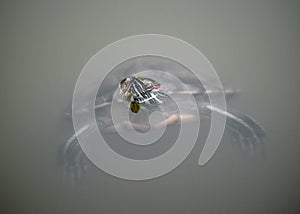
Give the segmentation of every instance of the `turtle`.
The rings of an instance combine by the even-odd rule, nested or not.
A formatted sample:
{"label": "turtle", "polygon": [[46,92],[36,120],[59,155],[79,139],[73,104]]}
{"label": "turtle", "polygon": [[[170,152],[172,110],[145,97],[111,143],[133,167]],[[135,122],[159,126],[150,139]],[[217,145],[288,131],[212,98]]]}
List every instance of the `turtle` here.
{"label": "turtle", "polygon": [[[148,56],[135,58],[122,63],[113,69],[99,87],[97,96],[94,105],[86,104],[82,99],[82,108],[77,112],[73,112],[73,114],[79,115],[83,112],[91,110],[94,111],[99,131],[106,136],[117,134],[120,129],[124,128],[125,132],[131,130],[142,133],[146,133],[153,128],[160,129],[165,126],[168,127],[177,127],[185,123],[192,123],[198,118],[194,115],[199,115],[201,119],[209,120],[212,112],[222,115],[226,117],[226,126],[242,145],[246,145],[250,148],[257,144],[263,145],[266,134],[263,126],[246,114],[231,109],[227,106],[226,110],[213,105],[209,101],[209,97],[212,93],[216,97],[225,95],[227,103],[239,94],[239,90],[230,88],[226,88],[222,91],[218,90],[207,90],[201,82],[189,69],[178,63],[162,57]],[[70,178],[72,183],[76,182],[82,178],[87,169],[88,161],[83,152],[78,142],[77,137],[83,134],[92,127],[87,124],[70,136],[63,145],[61,153],[63,161],[63,169],[65,177]],[[150,123],[149,116],[154,112],[160,112],[164,117]],[[120,117],[117,122],[113,120],[112,109],[121,112]],[[71,112],[67,111],[67,118],[71,118]],[[196,105],[191,105],[192,100],[196,101]],[[214,84],[214,80],[211,80],[211,84]],[[180,109],[177,104],[181,105]]]}
{"label": "turtle", "polygon": [[158,104],[163,103],[163,101],[166,96],[162,91],[161,89],[161,85],[156,81],[150,78],[142,77],[138,77],[132,76],[134,77],[128,77],[122,80],[119,85],[120,94],[125,100],[130,101],[130,108],[133,113],[137,113],[140,109],[140,104],[146,104],[146,103],[150,106],[155,106]]}

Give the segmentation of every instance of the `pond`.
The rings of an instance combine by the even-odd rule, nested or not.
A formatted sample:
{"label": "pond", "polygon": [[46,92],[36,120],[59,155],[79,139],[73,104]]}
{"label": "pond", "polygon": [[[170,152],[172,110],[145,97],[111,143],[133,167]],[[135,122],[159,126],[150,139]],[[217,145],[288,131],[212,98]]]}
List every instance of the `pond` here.
{"label": "pond", "polygon": [[[299,88],[299,41],[300,37],[298,6],[291,2],[281,3],[242,2],[228,1],[233,4],[210,2],[174,3],[170,1],[154,4],[149,1],[129,3],[120,2],[116,5],[109,2],[86,4],[82,2],[46,3],[33,2],[15,4],[11,2],[1,3],[1,85],[1,130],[0,159],[1,173],[0,180],[2,205],[0,209],[3,213],[299,213],[298,199],[300,195],[299,188],[300,181],[298,128],[300,103]],[[103,47],[119,39],[144,32],[167,34],[180,38],[200,49],[211,62],[224,85],[239,90],[239,94],[227,102],[229,106],[252,117],[263,126],[266,132],[264,147],[256,146],[252,154],[247,147],[244,150],[232,133],[226,129],[217,153],[203,166],[199,166],[198,161],[210,123],[201,123],[200,139],[186,160],[174,170],[164,176],[145,181],[131,181],[113,177],[88,162],[85,176],[73,185],[64,179],[62,161],[59,155],[59,150],[73,133],[73,128],[65,113],[69,110],[76,81],[83,67],[92,56]],[[148,153],[141,149],[132,150],[132,146],[110,145],[126,156],[136,155],[136,158],[148,158],[171,147],[167,144],[160,144]],[[178,128],[169,130],[171,136],[176,136]],[[109,137],[116,143],[120,138],[113,134]]]}

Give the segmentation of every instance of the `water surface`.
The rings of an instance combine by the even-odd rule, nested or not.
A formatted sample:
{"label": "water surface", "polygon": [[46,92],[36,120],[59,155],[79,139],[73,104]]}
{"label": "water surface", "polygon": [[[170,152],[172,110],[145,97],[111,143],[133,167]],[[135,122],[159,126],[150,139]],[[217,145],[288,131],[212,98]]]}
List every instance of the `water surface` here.
{"label": "water surface", "polygon": [[[0,158],[1,212],[6,213],[299,213],[300,181],[298,126],[300,105],[299,88],[299,41],[300,37],[298,3],[294,1],[231,1],[163,1],[143,1],[55,2],[29,1],[25,2],[5,1],[0,3],[1,29],[1,60],[0,67],[1,111]],[[69,107],[76,80],[85,63],[99,50],[110,43],[121,38],[142,33],[162,33],[180,38],[199,48],[208,58],[215,68],[224,84],[241,90],[240,96],[229,104],[236,108],[251,115],[263,125],[267,131],[266,158],[264,159],[259,151],[252,157],[235,143],[229,133],[226,133],[220,147],[214,157],[202,168],[196,164],[202,145],[198,144],[187,160],[174,171],[160,178],[148,181],[134,182],[117,179],[90,165],[84,183],[73,187],[63,184],[57,154],[58,147],[65,142],[71,133],[71,128],[62,113]]]}

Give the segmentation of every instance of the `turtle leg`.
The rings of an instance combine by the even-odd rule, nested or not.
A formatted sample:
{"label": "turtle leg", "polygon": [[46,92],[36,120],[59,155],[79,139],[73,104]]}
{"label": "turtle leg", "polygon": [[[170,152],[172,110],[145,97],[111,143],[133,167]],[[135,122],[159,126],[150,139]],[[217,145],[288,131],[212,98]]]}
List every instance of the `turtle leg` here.
{"label": "turtle leg", "polygon": [[78,136],[86,132],[90,127],[91,126],[87,125],[83,127],[79,130],[79,131],[71,136],[68,140],[64,146],[63,151],[64,170],[63,174],[64,180],[66,183],[70,182],[72,186],[76,183],[81,181],[86,171],[87,165],[87,159],[84,154],[77,140],[77,136]]}
{"label": "turtle leg", "polygon": [[216,90],[207,90],[203,88],[197,88],[194,90],[189,90],[181,91],[171,92],[171,94],[173,93],[185,95],[194,95],[194,96],[203,98],[209,96],[209,95],[213,95],[217,97],[224,95],[227,101],[231,99],[237,95],[238,95],[240,91],[238,89],[226,88],[222,91]]}
{"label": "turtle leg", "polygon": [[226,126],[232,130],[239,138],[242,144],[247,145],[250,149],[251,153],[253,153],[254,147],[257,143],[258,144],[262,145],[264,141],[266,135],[264,130],[262,126],[251,117],[245,114],[241,113],[231,110],[227,110],[225,111],[215,106],[213,106],[209,104],[208,104],[204,106],[204,108],[212,112],[213,112],[226,116]]}

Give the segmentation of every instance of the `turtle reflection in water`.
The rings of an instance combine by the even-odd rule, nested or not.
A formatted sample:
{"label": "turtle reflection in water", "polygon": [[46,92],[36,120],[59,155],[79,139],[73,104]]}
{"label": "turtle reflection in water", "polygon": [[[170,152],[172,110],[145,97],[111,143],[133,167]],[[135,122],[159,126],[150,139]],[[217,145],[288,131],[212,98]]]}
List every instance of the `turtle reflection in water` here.
{"label": "turtle reflection in water", "polygon": [[[165,117],[165,121],[155,124],[154,128],[159,128],[163,125],[171,126],[182,123],[192,122],[195,118],[189,112],[194,110],[189,107],[189,102],[186,98],[187,95],[192,95],[195,99],[197,103],[197,109],[200,113],[201,119],[210,118],[211,111],[212,112],[226,116],[226,125],[234,134],[238,138],[242,145],[247,145],[251,150],[255,144],[262,144],[265,134],[264,130],[257,122],[247,115],[229,110],[224,111],[216,106],[212,106],[208,100],[209,93],[220,94],[220,91],[208,91],[202,86],[189,80],[185,82],[186,89],[179,88],[171,82],[160,84],[158,80],[142,76],[132,75],[119,80],[112,90],[107,91],[96,98],[95,107],[95,113],[99,130],[103,133],[116,133],[116,127],[131,127],[140,132],[145,132],[149,131],[151,127],[149,123],[149,115],[155,111],[159,111],[163,113]],[[86,169],[87,163],[87,159],[84,155],[77,140],[77,136],[84,134],[91,127],[87,124],[86,126],[82,127],[79,131],[69,138],[63,149],[64,167],[65,175],[73,181],[79,180]],[[124,108],[128,112],[130,121],[124,121],[119,124],[112,123],[111,111],[113,96],[115,90],[118,98],[116,102],[119,108]],[[175,94],[179,96],[188,110],[185,112],[179,112],[176,103],[169,96]],[[227,101],[236,95],[237,91],[230,89],[225,89],[224,93]],[[82,111],[87,111],[90,107],[83,107]],[[187,76],[182,76],[182,80],[186,80]],[[77,115],[81,112],[75,112]]]}

